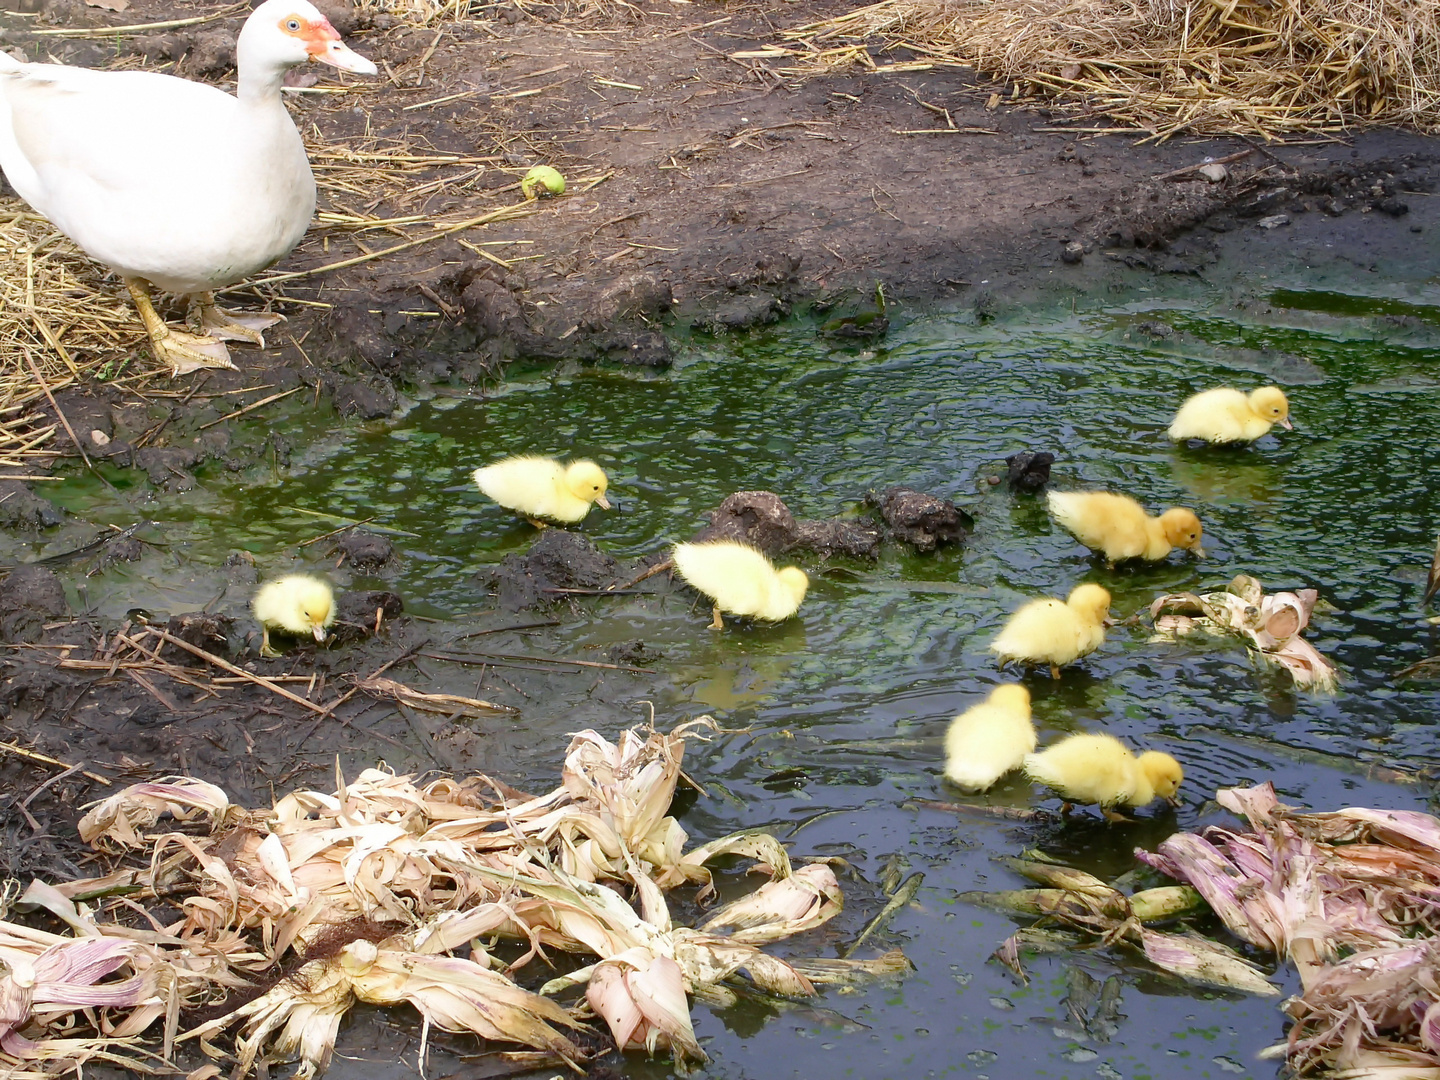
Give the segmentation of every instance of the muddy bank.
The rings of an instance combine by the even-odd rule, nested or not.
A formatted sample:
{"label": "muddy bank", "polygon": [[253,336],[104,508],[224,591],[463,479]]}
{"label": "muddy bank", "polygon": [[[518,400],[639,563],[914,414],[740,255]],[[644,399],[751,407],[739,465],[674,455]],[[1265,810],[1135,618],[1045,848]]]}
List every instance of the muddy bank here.
{"label": "muddy bank", "polygon": [[[845,4],[809,2],[771,10],[662,2],[644,16],[575,18],[563,6],[487,7],[478,20],[422,28],[368,9],[328,6],[336,25],[381,65],[386,77],[291,99],[299,124],[333,147],[419,148],[481,163],[421,170],[365,199],[322,185],[321,211],[394,220],[413,213],[457,221],[516,201],[515,182],[531,163],[549,162],[573,178],[569,195],[537,206],[536,212],[266,291],[291,318],[266,351],[240,353],[245,375],[283,388],[297,377],[320,387],[343,413],[374,418],[396,408],[392,381],[480,384],[515,358],[664,367],[672,359],[674,332],[727,333],[806,313],[842,316],[865,311],[879,282],[903,307],[932,300],[967,302],[984,318],[1019,290],[1095,288],[1116,271],[1200,274],[1219,257],[1218,232],[1253,231],[1286,243],[1278,218],[1318,218],[1382,246],[1414,243],[1406,212],[1439,178],[1434,140],[1384,131],[1345,141],[1267,147],[1236,139],[1172,141],[1156,148],[1087,120],[995,103],[996,87],[955,68],[795,79],[753,55],[786,27],[837,14]],[[144,0],[115,16],[70,0],[11,0],[24,14],[0,14],[4,47],[82,64],[140,64],[221,82],[231,78],[237,15],[196,26],[98,39],[65,37],[63,30],[195,16],[191,8]],[[405,230],[315,234],[276,270],[299,270],[381,250]],[[1208,178],[1192,168],[1208,157],[1228,162]],[[215,375],[211,390],[248,385],[236,376]],[[943,113],[955,132],[904,134],[935,130]],[[880,60],[913,60],[901,49]]]}

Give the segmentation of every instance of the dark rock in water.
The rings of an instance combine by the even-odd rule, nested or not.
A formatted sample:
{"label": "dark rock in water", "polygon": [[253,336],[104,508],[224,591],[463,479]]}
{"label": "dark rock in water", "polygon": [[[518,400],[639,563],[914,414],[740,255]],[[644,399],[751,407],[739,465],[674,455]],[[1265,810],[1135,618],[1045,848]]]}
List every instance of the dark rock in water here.
{"label": "dark rock in water", "polygon": [[929,552],[944,544],[963,542],[974,528],[974,519],[946,499],[898,486],[867,494],[867,502],[878,508],[894,539],[910,544],[918,551]]}
{"label": "dark rock in water", "polygon": [[784,502],[774,493],[763,491],[744,491],[731,494],[710,514],[710,525],[692,537],[692,542],[725,539],[749,543],[772,558],[794,546],[798,531],[796,520]]}
{"label": "dark rock in water", "polygon": [[[165,628],[167,633],[196,647],[212,653],[222,653],[226,650],[232,621],[230,617],[202,612],[192,612],[172,615]],[[190,659],[188,652],[166,642],[160,650],[160,656],[172,659]]]}
{"label": "dark rock in water", "polygon": [[643,641],[636,641],[612,644],[606,652],[609,662],[625,666],[643,666],[662,658],[663,654],[657,650],[648,649]]}
{"label": "dark rock in water", "polygon": [[38,639],[45,623],[68,614],[68,605],[62,584],[56,575],[45,567],[36,565],[23,565],[14,568],[0,586],[0,638],[9,641],[32,641]]}
{"label": "dark rock in water", "polygon": [[881,535],[875,527],[865,522],[839,519],[811,520],[796,519],[783,501],[774,493],[763,491],[747,491],[730,494],[710,515],[711,523],[692,537],[692,542],[726,539],[750,544],[773,558],[790,550],[802,548],[824,555],[837,554],[873,558],[878,556]]}
{"label": "dark rock in water", "polygon": [[1007,479],[1012,490],[1018,492],[1037,493],[1049,482],[1051,467],[1055,459],[1053,453],[1022,451],[1005,458],[1008,469]]}
{"label": "dark rock in water", "polygon": [[614,558],[599,550],[587,536],[562,529],[549,528],[544,530],[524,555],[510,554],[491,573],[501,607],[514,612],[556,599],[547,589],[601,588],[617,581],[620,566]]}
{"label": "dark rock in water", "polygon": [[381,568],[394,557],[394,545],[388,538],[355,527],[342,533],[336,538],[336,546],[346,560],[359,570],[372,571]]}
{"label": "dark rock in water", "polygon": [[739,331],[772,324],[789,314],[789,304],[768,293],[761,292],[731,298],[718,306],[710,316],[694,323],[694,328],[701,331],[717,334],[729,331]]}
{"label": "dark rock in water", "polygon": [[796,522],[797,529],[793,547],[808,549],[824,555],[842,555],[860,558],[878,558],[882,536],[880,530],[870,522],[838,519],[820,520],[802,520]]}
{"label": "dark rock in water", "polygon": [[342,416],[355,416],[363,420],[378,419],[389,415],[398,407],[398,394],[393,384],[386,379],[373,378],[368,380],[340,380],[333,387],[333,399],[336,410]]}
{"label": "dark rock in water", "polygon": [[35,494],[24,483],[16,481],[0,481],[0,528],[46,528],[59,524],[63,519],[65,512],[49,500]]}

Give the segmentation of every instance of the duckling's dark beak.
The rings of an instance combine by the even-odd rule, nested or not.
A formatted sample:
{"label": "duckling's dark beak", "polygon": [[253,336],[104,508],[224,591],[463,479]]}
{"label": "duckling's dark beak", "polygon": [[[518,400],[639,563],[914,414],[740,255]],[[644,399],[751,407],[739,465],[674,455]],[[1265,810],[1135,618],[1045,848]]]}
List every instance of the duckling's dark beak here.
{"label": "duckling's dark beak", "polygon": [[595,499],[596,504],[603,509],[610,510],[612,505],[603,493]]}
{"label": "duckling's dark beak", "polygon": [[1206,558],[1206,554],[1202,546],[1198,544],[1191,549],[1197,558],[1202,559]]}
{"label": "duckling's dark beak", "polygon": [[1165,798],[1165,801],[1172,807],[1177,809],[1181,807],[1182,804],[1177,792],[1177,794]]}
{"label": "duckling's dark beak", "polygon": [[323,643],[326,639],[327,634],[325,628],[321,625],[315,624],[312,631],[315,641]]}
{"label": "duckling's dark beak", "polygon": [[1119,620],[1112,616],[1105,616],[1102,620],[1102,626],[1108,628],[1118,625]]}
{"label": "duckling's dark beak", "polygon": [[1293,423],[1287,418],[1279,419],[1278,424],[1286,430],[1293,430]]}

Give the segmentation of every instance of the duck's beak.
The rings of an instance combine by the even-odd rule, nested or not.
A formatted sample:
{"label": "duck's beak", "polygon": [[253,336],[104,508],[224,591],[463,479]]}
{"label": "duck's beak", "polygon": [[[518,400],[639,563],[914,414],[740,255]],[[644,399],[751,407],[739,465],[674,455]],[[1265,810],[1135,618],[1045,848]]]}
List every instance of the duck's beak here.
{"label": "duck's beak", "polygon": [[317,642],[323,643],[326,639],[326,629],[321,624],[315,624],[312,630],[314,638]]}
{"label": "duck's beak", "polygon": [[1197,558],[1202,559],[1206,558],[1206,554],[1202,546],[1197,544],[1196,546],[1191,549]]}
{"label": "duck's beak", "polygon": [[1104,616],[1101,621],[1104,627],[1109,628],[1118,625],[1119,620],[1112,616]]}
{"label": "duck's beak", "polygon": [[1177,792],[1177,794],[1165,798],[1165,801],[1172,807],[1177,809],[1181,807],[1182,804]]}
{"label": "duck's beak", "polygon": [[608,510],[612,509],[612,505],[603,493],[595,499],[596,504],[602,508]]}
{"label": "duck's beak", "polygon": [[1278,424],[1286,430],[1293,430],[1293,425],[1287,416],[1287,418],[1279,419]]}
{"label": "duck's beak", "polygon": [[327,19],[312,27],[311,33],[307,38],[307,51],[311,59],[355,74],[374,75],[378,69],[374,63],[356,53],[343,43],[338,32],[329,24]]}

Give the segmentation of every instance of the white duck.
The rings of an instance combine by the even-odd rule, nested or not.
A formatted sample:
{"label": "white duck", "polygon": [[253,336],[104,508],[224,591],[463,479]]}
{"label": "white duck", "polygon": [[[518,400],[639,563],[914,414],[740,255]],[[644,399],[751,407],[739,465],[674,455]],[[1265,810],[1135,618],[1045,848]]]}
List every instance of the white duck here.
{"label": "white duck", "polygon": [[[144,323],[156,356],[176,375],[202,367],[233,367],[221,339],[263,342],[260,331],[279,316],[240,317],[216,308],[213,291],[241,280],[286,255],[301,240],[315,209],[315,184],[302,141],[280,95],[286,70],[312,59],[355,73],[374,74],[376,65],[349,49],[325,17],[308,0],[266,0],[248,18],[237,41],[238,86],[234,97],[214,87],[154,72],[93,70],[53,64],[23,64],[0,52],[0,166],[17,192],[97,261],[109,265],[123,278]],[[196,297],[206,337],[170,330],[154,311],[149,286]]]}

